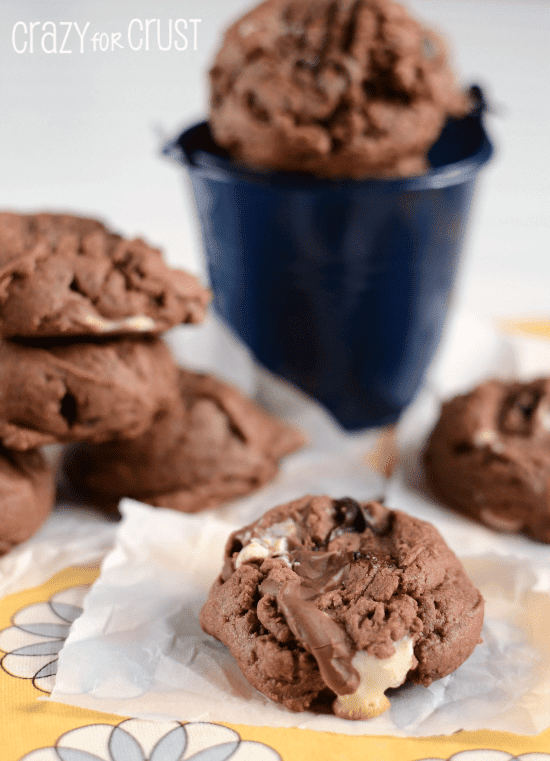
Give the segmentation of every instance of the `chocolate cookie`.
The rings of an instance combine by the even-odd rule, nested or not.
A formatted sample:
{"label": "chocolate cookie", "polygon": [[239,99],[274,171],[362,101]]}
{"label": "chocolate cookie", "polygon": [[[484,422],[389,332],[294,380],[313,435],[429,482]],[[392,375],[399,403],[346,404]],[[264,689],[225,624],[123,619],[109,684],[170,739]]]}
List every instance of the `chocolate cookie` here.
{"label": "chocolate cookie", "polygon": [[0,214],[0,335],[7,337],[22,337],[96,335],[131,333],[159,333],[181,323],[201,322],[211,295],[192,274],[170,269],[163,260],[161,252],[139,239],[127,240],[111,232],[97,220],[61,214],[20,214],[5,212]]}
{"label": "chocolate cookie", "polygon": [[48,516],[54,503],[55,488],[53,472],[37,449],[24,452],[13,451],[0,447],[0,555],[7,553],[12,547],[28,539],[37,531]]}
{"label": "chocolate cookie", "polygon": [[46,443],[87,440],[96,441],[137,436],[150,427],[156,415],[177,402],[177,368],[167,346],[159,338],[142,337],[138,339],[124,338],[95,343],[89,342],[70,343],[66,345],[33,346],[0,340],[0,441],[7,447],[20,450],[30,449]]}
{"label": "chocolate cookie", "polygon": [[437,139],[448,116],[464,116],[470,105],[456,84],[442,39],[410,16],[402,6],[390,0],[266,0],[229,27],[210,73],[211,89],[210,125],[215,139],[236,160],[253,167],[304,172],[324,177],[406,176],[426,172],[428,150]]}
{"label": "chocolate cookie", "polygon": [[376,717],[390,706],[383,691],[409,681],[426,685],[453,672],[468,657],[480,639],[484,606],[482,597],[469,580],[462,565],[432,525],[396,510],[389,510],[377,502],[359,503],[349,498],[335,500],[325,496],[309,496],[270,510],[257,522],[232,534],[227,544],[224,569],[213,586],[201,614],[201,627],[227,645],[249,682],[268,697],[298,712],[307,709],[316,699],[333,700],[333,711],[343,718],[360,719]]}
{"label": "chocolate cookie", "polygon": [[541,378],[530,383],[508,383],[497,380],[487,381],[468,393],[443,403],[439,420],[428,442],[424,456],[425,470],[429,486],[443,502],[494,529],[510,533],[523,532],[538,540],[550,543],[550,378]]}
{"label": "chocolate cookie", "polygon": [[185,512],[195,512],[212,507],[255,490],[275,476],[280,459],[303,445],[305,440],[298,432],[269,415],[235,388],[212,376],[179,369],[179,400],[157,416],[151,428],[142,435],[129,441],[109,442],[95,446],[84,444],[69,448],[65,461],[65,472],[75,488],[84,489],[102,501],[116,502],[123,497],[132,497],[154,505],[169,507]]}

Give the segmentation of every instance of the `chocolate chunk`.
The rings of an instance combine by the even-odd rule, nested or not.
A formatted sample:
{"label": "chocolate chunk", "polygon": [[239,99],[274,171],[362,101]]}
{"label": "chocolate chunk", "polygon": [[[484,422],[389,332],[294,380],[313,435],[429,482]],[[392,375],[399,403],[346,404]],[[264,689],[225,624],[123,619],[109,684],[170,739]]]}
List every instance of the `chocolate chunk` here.
{"label": "chocolate chunk", "polygon": [[361,533],[366,529],[367,525],[361,506],[357,501],[348,497],[336,501],[335,506],[336,520],[341,530],[353,531],[357,533]]}

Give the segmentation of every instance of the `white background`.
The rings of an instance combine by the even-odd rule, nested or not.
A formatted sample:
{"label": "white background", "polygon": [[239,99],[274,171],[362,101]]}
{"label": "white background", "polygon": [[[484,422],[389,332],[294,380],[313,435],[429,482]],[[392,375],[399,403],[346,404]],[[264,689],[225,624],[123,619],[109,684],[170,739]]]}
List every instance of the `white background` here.
{"label": "white background", "polygon": [[[19,210],[60,209],[98,215],[126,235],[140,234],[165,249],[170,261],[201,272],[202,258],[192,200],[182,171],[159,154],[164,140],[207,114],[207,69],[227,23],[251,5],[248,0],[92,0],[83,3],[64,0],[3,0],[0,27],[0,207]],[[451,44],[456,68],[463,83],[481,82],[494,109],[487,122],[498,153],[482,176],[456,291],[460,304],[483,315],[550,314],[550,3],[546,0],[416,0],[408,4],[419,16],[445,33]],[[150,26],[150,50],[131,51],[126,33],[133,18],[142,23],[159,18],[162,46],[168,46],[168,20],[198,19],[196,51],[190,23],[187,51],[175,50],[176,36],[169,51],[158,50],[155,24]],[[16,53],[12,40],[15,23],[36,22],[33,52]],[[57,53],[46,54],[41,48],[42,24],[53,21],[57,32]],[[119,32],[123,49],[93,52],[92,35],[106,33],[103,42]],[[63,54],[59,51],[69,22],[76,22],[82,31],[89,21],[82,54],[76,28],[70,27]],[[30,39],[21,23],[15,32],[15,43],[20,50]],[[132,43],[137,46],[140,40],[139,23],[134,22]],[[44,45],[50,49],[53,38],[47,37]]]}

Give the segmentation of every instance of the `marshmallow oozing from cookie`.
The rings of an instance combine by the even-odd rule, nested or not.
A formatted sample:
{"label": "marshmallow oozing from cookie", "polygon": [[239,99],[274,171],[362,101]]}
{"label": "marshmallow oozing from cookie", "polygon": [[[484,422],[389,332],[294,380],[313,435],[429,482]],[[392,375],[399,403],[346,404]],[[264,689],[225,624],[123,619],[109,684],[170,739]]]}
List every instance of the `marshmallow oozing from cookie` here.
{"label": "marshmallow oozing from cookie", "polygon": [[318,700],[333,702],[333,711],[344,718],[360,719],[376,717],[390,706],[383,692],[408,680],[426,685],[452,672],[468,657],[479,640],[483,617],[483,599],[468,578],[461,564],[432,525],[374,502],[307,496],[267,512],[259,521],[232,534],[227,543],[224,569],[213,586],[200,618],[203,629],[227,645],[249,682],[268,697],[295,711],[305,710]]}

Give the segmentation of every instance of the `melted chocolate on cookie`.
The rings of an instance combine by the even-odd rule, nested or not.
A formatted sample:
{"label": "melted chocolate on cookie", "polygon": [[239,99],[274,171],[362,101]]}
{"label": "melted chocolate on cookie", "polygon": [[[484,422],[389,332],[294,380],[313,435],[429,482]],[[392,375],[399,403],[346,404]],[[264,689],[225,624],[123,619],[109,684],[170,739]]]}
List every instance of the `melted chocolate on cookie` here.
{"label": "melted chocolate on cookie", "polygon": [[[467,578],[463,567],[431,525],[373,502],[363,504],[349,498],[307,497],[269,511],[261,520],[234,533],[228,541],[224,568],[200,616],[203,628],[227,644],[250,682],[262,692],[295,710],[303,710],[326,689],[339,696],[358,694],[364,687],[363,667],[367,661],[390,663],[403,643],[410,643],[409,661],[401,678],[426,684],[453,671],[469,654],[478,641],[483,617],[483,600]],[[361,664],[355,657],[362,652]]]}

